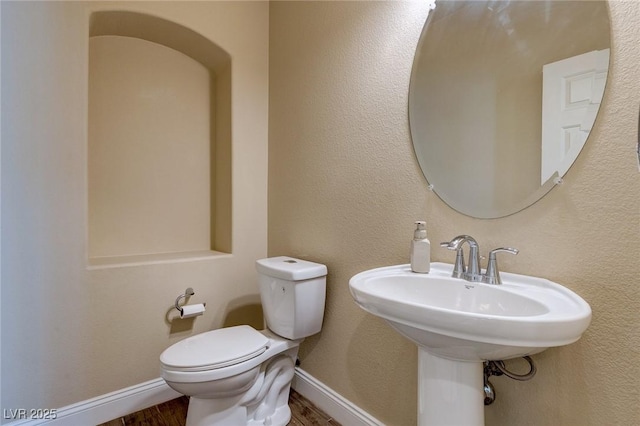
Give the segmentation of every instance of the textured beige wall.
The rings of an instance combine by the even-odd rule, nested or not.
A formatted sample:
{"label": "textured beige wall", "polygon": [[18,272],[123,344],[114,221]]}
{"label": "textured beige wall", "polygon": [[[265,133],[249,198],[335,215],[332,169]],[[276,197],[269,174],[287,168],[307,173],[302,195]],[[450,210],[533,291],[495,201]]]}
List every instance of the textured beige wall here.
{"label": "textured beige wall", "polygon": [[[216,328],[248,316],[240,314],[259,303],[255,260],[266,255],[267,209],[268,44],[268,3],[255,2],[2,2],[2,328],[2,408],[56,408],[159,377],[159,356],[163,349],[186,336]],[[231,126],[233,150],[232,168],[233,253],[204,260],[103,269],[87,269],[87,105],[89,14],[96,10],[128,10],[146,13],[176,22],[207,37],[231,55]],[[170,309],[176,297],[189,286],[195,289],[194,303],[207,302],[207,312],[194,320],[170,323],[176,312]]]}
{"label": "textured beige wall", "polygon": [[[640,84],[640,3],[616,1],[610,4],[612,31],[612,68],[603,106],[589,141],[574,166],[568,171],[563,185],[523,212],[501,219],[477,220],[458,214],[429,192],[414,157],[407,122],[407,94],[412,57],[426,14],[426,2],[272,2],[270,8],[269,222],[269,255],[287,254],[326,263],[329,270],[326,316],[322,334],[305,340],[301,352],[302,367],[350,400],[389,425],[411,425],[416,423],[416,348],[380,320],[356,307],[348,291],[348,279],[355,273],[373,267],[407,262],[414,219],[427,219],[431,242],[436,243],[465,232],[476,237],[484,251],[503,245],[519,247],[520,255],[502,259],[503,270],[548,278],[564,284],[584,297],[593,307],[593,322],[583,338],[573,345],[548,350],[534,357],[540,371],[533,381],[519,383],[502,377],[493,379],[499,399],[486,412],[487,425],[640,425],[640,334],[640,286],[638,280],[640,221],[640,176],[635,158]],[[433,244],[432,259],[453,262],[451,255]]]}

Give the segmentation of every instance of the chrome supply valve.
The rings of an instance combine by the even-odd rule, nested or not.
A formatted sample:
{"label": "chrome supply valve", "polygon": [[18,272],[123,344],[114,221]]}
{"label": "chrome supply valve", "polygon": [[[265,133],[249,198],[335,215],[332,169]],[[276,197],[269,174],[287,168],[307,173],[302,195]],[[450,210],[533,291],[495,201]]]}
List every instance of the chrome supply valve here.
{"label": "chrome supply valve", "polygon": [[504,375],[512,379],[519,381],[527,381],[532,379],[535,375],[537,371],[536,367],[530,356],[524,356],[523,359],[529,364],[530,372],[523,374],[517,374],[507,369],[503,360],[488,361],[484,361],[484,384],[483,388],[485,396],[484,403],[485,406],[491,404],[495,401],[496,397],[495,389],[493,385],[488,379],[492,376],[500,376]]}
{"label": "chrome supply valve", "polygon": [[485,275],[483,277],[482,282],[490,284],[502,284],[499,270],[496,257],[496,253],[501,252],[506,252],[515,255],[519,253],[518,249],[507,247],[503,247],[492,250],[489,254],[489,258]]}

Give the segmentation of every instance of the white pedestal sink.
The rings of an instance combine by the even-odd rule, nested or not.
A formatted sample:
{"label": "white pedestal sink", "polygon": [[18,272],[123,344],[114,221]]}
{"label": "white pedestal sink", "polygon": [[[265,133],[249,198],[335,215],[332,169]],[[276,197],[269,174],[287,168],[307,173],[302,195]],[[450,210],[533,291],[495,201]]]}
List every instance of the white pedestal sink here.
{"label": "white pedestal sink", "polygon": [[417,274],[412,272],[409,265],[400,265],[369,270],[355,275],[349,283],[351,293],[358,305],[366,311],[384,319],[397,331],[418,345],[419,353],[418,425],[482,426],[484,421],[483,362],[487,360],[503,360],[538,353],[549,347],[566,345],[577,341],[591,322],[591,308],[582,298],[566,288],[549,280],[502,272],[502,285],[474,283],[451,277],[453,265],[432,262],[430,274]]}

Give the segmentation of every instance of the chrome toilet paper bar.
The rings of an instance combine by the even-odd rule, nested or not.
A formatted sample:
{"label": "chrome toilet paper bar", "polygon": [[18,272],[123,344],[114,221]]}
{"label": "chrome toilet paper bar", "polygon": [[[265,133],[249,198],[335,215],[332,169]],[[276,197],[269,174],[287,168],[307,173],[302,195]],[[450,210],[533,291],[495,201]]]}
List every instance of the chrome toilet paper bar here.
{"label": "chrome toilet paper bar", "polygon": [[[184,294],[179,295],[176,299],[175,302],[175,307],[183,316],[183,304],[181,307],[180,303],[181,299],[185,299],[195,294],[194,289],[190,287],[185,290]],[[206,306],[206,303],[203,303],[203,306]]]}

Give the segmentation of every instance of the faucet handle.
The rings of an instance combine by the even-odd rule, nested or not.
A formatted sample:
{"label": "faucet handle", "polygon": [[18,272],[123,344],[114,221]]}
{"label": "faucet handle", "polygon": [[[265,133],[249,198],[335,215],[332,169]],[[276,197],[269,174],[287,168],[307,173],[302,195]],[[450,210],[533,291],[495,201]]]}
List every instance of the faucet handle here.
{"label": "faucet handle", "polygon": [[466,272],[462,247],[457,248],[450,243],[452,242],[441,242],[440,246],[449,250],[456,250],[456,259],[454,267],[452,274],[452,277],[457,278],[462,278],[464,273]]}
{"label": "faucet handle", "polygon": [[505,247],[500,247],[502,248],[497,248],[489,252],[489,258],[485,275],[482,281],[489,284],[502,284],[500,274],[497,263],[496,253],[501,252],[506,252],[515,255],[519,254],[519,250],[515,248]]}
{"label": "faucet handle", "polygon": [[489,252],[489,258],[493,257],[495,259],[496,256],[495,253],[500,252],[508,252],[512,254],[517,255],[519,252],[519,250],[515,248],[505,247],[500,247],[502,248],[497,248]]}

